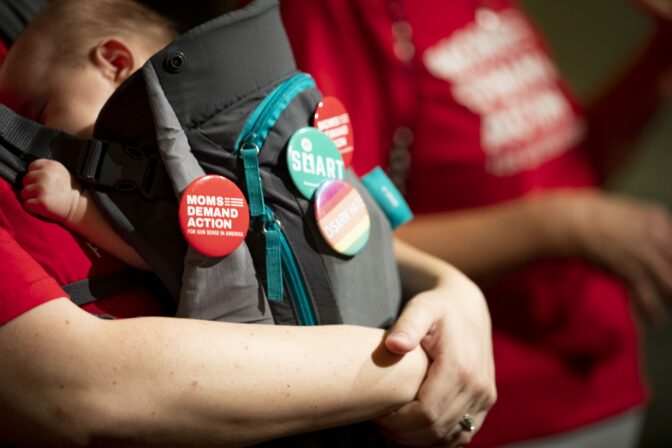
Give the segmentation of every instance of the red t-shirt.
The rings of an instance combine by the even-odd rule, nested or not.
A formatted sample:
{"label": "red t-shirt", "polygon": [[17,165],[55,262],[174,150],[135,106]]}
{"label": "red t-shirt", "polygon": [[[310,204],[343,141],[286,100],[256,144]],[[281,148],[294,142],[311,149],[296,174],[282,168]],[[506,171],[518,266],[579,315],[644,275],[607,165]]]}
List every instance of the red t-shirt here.
{"label": "red t-shirt", "polygon": [[[410,205],[417,214],[465,209],[493,204],[552,188],[591,188],[595,183],[593,171],[581,147],[583,124],[580,110],[550,59],[537,31],[513,1],[504,0],[426,0],[374,0],[363,2],[352,0],[292,0],[281,3],[283,16],[300,68],[312,73],[323,93],[341,98],[353,119],[355,146],[353,166],[362,175],[378,164],[388,168],[395,179],[402,181]],[[499,399],[472,445],[491,446],[557,433],[623,412],[644,402],[645,393],[640,376],[637,338],[625,286],[613,276],[580,260],[540,260],[514,272],[501,281],[484,286],[493,319],[493,336]]]}
{"label": "red t-shirt", "polygon": [[[60,286],[97,276],[111,273],[126,269],[125,265],[107,253],[67,231],[62,226],[37,218],[24,210],[16,192],[4,180],[0,180],[0,276],[2,283],[0,290],[0,325],[45,302],[62,297],[69,297]],[[107,297],[85,306],[87,311],[97,314],[105,314],[120,318],[147,315],[161,315],[166,314],[160,302],[147,291],[135,290],[111,297]]]}
{"label": "red t-shirt", "polygon": [[[128,267],[105,252],[69,232],[61,226],[36,217],[25,211],[17,194],[8,183],[0,178],[0,277],[2,284],[0,291],[0,326],[47,301],[68,296],[61,286],[97,276],[118,272]],[[149,315],[165,315],[165,308],[149,291],[136,289],[110,297],[106,297],[83,307],[91,313],[109,315],[119,318]],[[0,41],[0,64],[7,53],[7,47]]]}

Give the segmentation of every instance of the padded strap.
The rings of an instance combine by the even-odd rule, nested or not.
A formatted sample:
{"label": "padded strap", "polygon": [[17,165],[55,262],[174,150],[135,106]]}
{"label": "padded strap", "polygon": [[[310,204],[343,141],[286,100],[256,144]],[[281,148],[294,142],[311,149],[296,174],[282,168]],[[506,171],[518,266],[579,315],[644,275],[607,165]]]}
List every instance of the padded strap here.
{"label": "padded strap", "polygon": [[[121,271],[97,276],[86,279],[63,286],[64,291],[71,296],[71,300],[76,304],[81,307],[101,299],[116,296],[131,291],[141,289],[149,290],[160,299],[163,301],[167,297],[166,293],[158,289],[159,284],[157,279],[152,273],[130,269]],[[174,310],[175,304],[171,301],[171,309]]]}
{"label": "padded strap", "polygon": [[106,188],[124,192],[137,192],[149,199],[157,197],[175,201],[175,196],[167,175],[157,154],[150,156],[140,149],[92,139],[82,139],[60,131],[46,127],[18,115],[8,108],[0,105],[0,176],[19,188],[18,181],[30,162],[41,157],[59,161],[84,184],[96,188]]}
{"label": "padded strap", "polygon": [[25,171],[26,167],[23,161],[11,151],[2,145],[0,145],[0,176],[12,185],[19,186],[19,174]]}
{"label": "padded strap", "polygon": [[47,0],[4,0],[0,2],[0,38],[9,46],[16,40],[25,27],[38,12],[48,4]]}

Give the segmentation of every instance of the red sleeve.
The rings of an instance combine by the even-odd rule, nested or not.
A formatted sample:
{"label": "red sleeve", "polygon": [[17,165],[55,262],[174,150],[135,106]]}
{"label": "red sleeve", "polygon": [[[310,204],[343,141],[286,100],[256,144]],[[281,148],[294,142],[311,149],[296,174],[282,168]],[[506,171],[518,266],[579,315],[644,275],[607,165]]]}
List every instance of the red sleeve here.
{"label": "red sleeve", "polygon": [[0,326],[41,304],[54,299],[68,296],[53,278],[26,252],[18,244],[5,228],[0,227],[0,278],[2,282],[0,289]]}
{"label": "red sleeve", "polygon": [[[3,325],[18,316],[45,302],[58,298],[68,296],[58,284],[16,241],[12,235],[4,214],[0,211],[0,325]],[[8,50],[3,42],[0,42],[0,65],[4,60]]]}

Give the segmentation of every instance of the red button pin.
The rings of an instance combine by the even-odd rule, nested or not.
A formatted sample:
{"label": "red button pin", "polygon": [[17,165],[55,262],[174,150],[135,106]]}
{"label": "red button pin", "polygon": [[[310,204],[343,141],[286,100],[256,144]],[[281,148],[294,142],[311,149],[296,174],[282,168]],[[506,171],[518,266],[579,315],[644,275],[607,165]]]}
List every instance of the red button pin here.
{"label": "red button pin", "polygon": [[193,248],[204,255],[212,257],[222,257],[235,251],[245,239],[249,226],[249,209],[243,193],[233,182],[226,178],[218,175],[207,175],[194,180],[185,190],[179,203],[179,219],[181,230],[187,241]]}
{"label": "red button pin", "polygon": [[324,98],[318,105],[314,114],[313,121],[313,126],[327,135],[331,138],[341,154],[346,169],[351,165],[354,149],[354,140],[352,124],[349,115],[341,101],[334,97],[329,96]]}

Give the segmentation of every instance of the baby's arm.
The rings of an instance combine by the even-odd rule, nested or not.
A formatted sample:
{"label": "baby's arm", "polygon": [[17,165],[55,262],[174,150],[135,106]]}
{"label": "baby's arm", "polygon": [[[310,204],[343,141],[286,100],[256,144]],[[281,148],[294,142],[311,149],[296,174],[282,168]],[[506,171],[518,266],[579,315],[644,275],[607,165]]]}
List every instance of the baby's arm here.
{"label": "baby's arm", "polygon": [[85,238],[126,263],[134,267],[147,270],[148,267],[144,261],[111,227],[105,220],[93,201],[88,190],[82,188],[61,163],[52,160],[40,159],[30,164],[23,180],[23,188],[21,192],[21,197],[27,210],[32,213],[63,224],[69,229]]}

